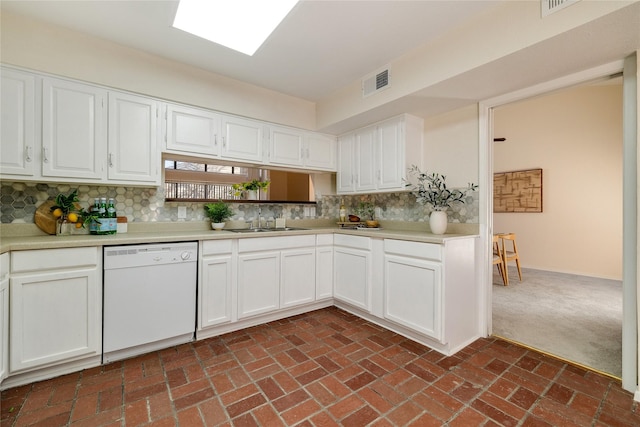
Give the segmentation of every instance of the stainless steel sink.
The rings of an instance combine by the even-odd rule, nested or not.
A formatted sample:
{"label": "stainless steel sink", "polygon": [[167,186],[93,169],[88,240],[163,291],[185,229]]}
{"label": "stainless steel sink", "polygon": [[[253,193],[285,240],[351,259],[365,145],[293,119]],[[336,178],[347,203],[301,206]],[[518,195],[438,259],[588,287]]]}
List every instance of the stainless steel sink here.
{"label": "stainless steel sink", "polygon": [[238,233],[254,233],[267,232],[290,231],[305,230],[309,230],[308,228],[290,227],[285,227],[283,228],[261,228],[247,229],[249,228],[241,229],[228,229],[227,231]]}

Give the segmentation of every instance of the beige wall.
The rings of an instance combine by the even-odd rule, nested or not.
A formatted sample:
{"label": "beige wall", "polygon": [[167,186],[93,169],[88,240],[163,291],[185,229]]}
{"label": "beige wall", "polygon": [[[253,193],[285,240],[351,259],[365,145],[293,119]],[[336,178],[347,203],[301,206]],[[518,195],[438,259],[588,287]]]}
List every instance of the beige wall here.
{"label": "beige wall", "polygon": [[3,11],[0,24],[1,45],[1,59],[3,63],[86,81],[120,89],[239,115],[311,130],[315,130],[315,104],[310,102],[211,73],[200,69],[139,51],[97,38]]}
{"label": "beige wall", "polygon": [[494,232],[515,232],[518,236],[518,247],[524,267],[617,279],[622,278],[622,87],[618,85],[599,86],[585,86],[497,108],[494,112],[494,136],[507,138],[506,142],[494,144],[494,172],[512,171],[534,168],[543,168],[543,213],[497,213],[493,215]]}

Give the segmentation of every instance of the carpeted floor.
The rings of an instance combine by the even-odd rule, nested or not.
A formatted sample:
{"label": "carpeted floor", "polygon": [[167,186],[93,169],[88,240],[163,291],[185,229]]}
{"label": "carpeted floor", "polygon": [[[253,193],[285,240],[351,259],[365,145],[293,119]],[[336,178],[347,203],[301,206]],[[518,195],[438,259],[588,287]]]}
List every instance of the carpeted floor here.
{"label": "carpeted floor", "polygon": [[497,335],[621,378],[622,294],[622,282],[618,281],[530,269],[523,269],[523,281],[519,282],[516,267],[510,267],[508,287],[503,286],[501,279],[494,266],[493,289],[493,334]]}

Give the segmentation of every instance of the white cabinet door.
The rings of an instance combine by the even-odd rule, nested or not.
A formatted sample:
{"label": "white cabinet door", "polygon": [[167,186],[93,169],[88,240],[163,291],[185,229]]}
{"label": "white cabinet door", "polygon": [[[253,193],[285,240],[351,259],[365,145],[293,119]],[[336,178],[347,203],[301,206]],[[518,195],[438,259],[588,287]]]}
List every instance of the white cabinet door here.
{"label": "white cabinet door", "polygon": [[167,151],[185,154],[202,154],[215,157],[220,155],[220,115],[210,111],[174,104],[167,104],[166,119],[167,119],[166,140],[166,147]]}
{"label": "white cabinet door", "polygon": [[87,180],[100,180],[105,178],[106,148],[106,91],[96,87],[59,79],[44,77],[43,81],[42,166],[42,176],[49,177],[72,178]]}
{"label": "white cabinet door", "polygon": [[356,132],[355,139],[355,152],[356,170],[357,174],[356,179],[356,191],[360,192],[370,190],[376,190],[377,175],[375,150],[377,141],[377,130],[374,125]]}
{"label": "white cabinet door", "polygon": [[336,246],[334,250],[334,297],[359,308],[369,311],[371,310],[371,252],[367,250]]}
{"label": "white cabinet door", "polygon": [[2,68],[1,73],[1,83],[0,90],[1,94],[0,149],[0,174],[4,175],[33,176],[36,171],[36,150],[35,113],[36,115],[35,96],[35,76],[30,74],[8,69]]}
{"label": "white cabinet door", "polygon": [[232,321],[231,313],[232,273],[233,264],[231,254],[205,257],[201,261],[202,283],[199,285],[202,286],[200,308],[201,306],[200,321],[200,328],[212,326]]}
{"label": "white cabinet door", "polygon": [[8,374],[8,351],[9,329],[8,331],[9,321],[9,253],[0,254],[0,383]]}
{"label": "white cabinet door", "polygon": [[230,116],[222,115],[222,133],[223,137],[222,156],[229,159],[249,161],[260,163],[263,161],[263,150],[264,127],[263,123],[257,121]]}
{"label": "white cabinet door", "polygon": [[280,252],[265,251],[261,252],[241,254],[238,257],[238,318],[243,318],[276,310],[279,306],[280,296],[279,297],[280,279]]}
{"label": "white cabinet door", "polygon": [[281,253],[281,281],[280,308],[289,307],[314,301],[316,293],[316,254],[314,248],[299,248],[301,249],[283,250]]}
{"label": "white cabinet door", "polygon": [[[378,125],[377,162],[377,187],[380,191],[386,189],[393,190],[401,189],[404,185],[403,178],[406,174],[404,170],[405,166],[405,156],[403,132],[403,121],[399,119],[394,119]],[[417,158],[415,162],[420,161]]]}
{"label": "white cabinet door", "polygon": [[318,246],[316,249],[316,299],[318,300],[326,298],[331,298],[333,295],[333,260],[334,252],[332,246]]}
{"label": "white cabinet door", "polygon": [[[342,194],[351,192],[362,193],[398,191],[406,190],[405,183],[408,168],[413,164],[421,168],[423,156],[423,123],[422,119],[405,114],[355,131],[339,137],[338,154],[337,193]],[[349,186],[354,169],[356,174],[354,187]],[[348,148],[348,141],[353,141],[354,148],[351,152]]]}
{"label": "white cabinet door", "polygon": [[355,191],[355,165],[354,156],[355,134],[351,133],[346,135],[341,136],[338,140],[338,166],[337,181],[336,185],[338,194],[349,193]]}
{"label": "white cabinet door", "polygon": [[269,139],[270,143],[269,156],[269,163],[277,165],[301,167],[304,165],[303,132],[288,128],[276,126],[270,126],[269,131]]}
{"label": "white cabinet door", "polygon": [[337,141],[335,137],[327,135],[307,133],[305,137],[305,167],[312,169],[317,169],[331,171],[336,171],[336,159]]}
{"label": "white cabinet door", "polygon": [[15,373],[85,357],[101,355],[101,291],[97,268],[89,268],[12,276],[10,283],[10,372]]}
{"label": "white cabinet door", "polygon": [[156,185],[160,185],[160,157],[157,145],[158,131],[158,103],[152,99],[116,92],[109,92],[108,169],[108,180]]}
{"label": "white cabinet door", "polygon": [[384,317],[440,341],[442,337],[442,277],[441,264],[431,261],[392,255],[385,255],[384,266],[384,287],[385,291],[384,306]]}

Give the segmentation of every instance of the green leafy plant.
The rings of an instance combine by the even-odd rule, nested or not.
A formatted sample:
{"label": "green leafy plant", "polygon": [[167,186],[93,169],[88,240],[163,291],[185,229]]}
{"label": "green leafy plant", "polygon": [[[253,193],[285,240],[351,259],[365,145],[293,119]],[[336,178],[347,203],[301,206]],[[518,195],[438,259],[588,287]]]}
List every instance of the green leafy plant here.
{"label": "green leafy plant", "polygon": [[447,188],[446,182],[446,176],[436,173],[432,173],[422,172],[415,164],[408,170],[411,175],[415,176],[417,181],[415,184],[411,183],[404,184],[407,188],[408,186],[420,204],[431,204],[434,210],[444,210],[452,204],[458,202],[465,203],[464,198],[471,191],[476,191],[478,187],[477,184],[469,183],[467,188],[462,190],[458,189],[451,190]]}
{"label": "green leafy plant", "polygon": [[72,212],[80,212],[77,206],[77,202],[79,201],[77,194],[77,190],[74,190],[67,196],[61,193],[56,196],[55,201],[55,205],[50,208],[50,210],[54,215],[56,217],[67,217],[68,214]]}
{"label": "green leafy plant", "polygon": [[375,220],[375,205],[370,202],[360,202],[355,211],[357,215],[366,220],[371,220],[371,221]]}
{"label": "green leafy plant", "polygon": [[243,194],[248,191],[257,191],[259,190],[266,191],[270,184],[270,181],[262,181],[255,179],[241,183],[233,184],[232,187],[234,191],[234,196],[239,196]]}
{"label": "green leafy plant", "polygon": [[221,223],[230,218],[234,215],[234,213],[230,206],[226,203],[220,200],[217,202],[211,203],[204,205],[204,208],[207,216],[215,223]]}

